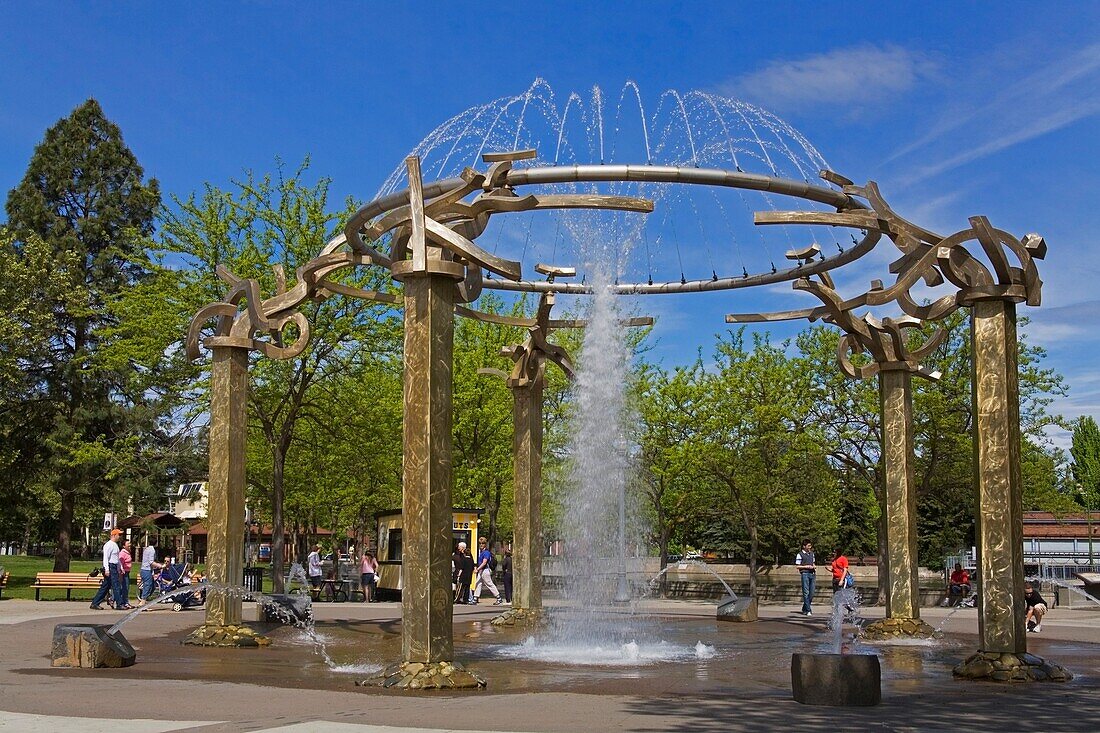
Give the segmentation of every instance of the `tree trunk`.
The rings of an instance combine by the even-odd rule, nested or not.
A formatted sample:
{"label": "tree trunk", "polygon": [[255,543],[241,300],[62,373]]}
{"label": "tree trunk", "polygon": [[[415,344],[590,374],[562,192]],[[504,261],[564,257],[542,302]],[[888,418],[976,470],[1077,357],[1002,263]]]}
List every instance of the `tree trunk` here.
{"label": "tree trunk", "polygon": [[54,554],[54,561],[53,572],[69,572],[70,567],[71,535],[76,499],[75,490],[62,491],[60,509],[58,517],[58,538],[57,547]]}
{"label": "tree trunk", "polygon": [[284,574],[284,563],[285,541],[283,513],[284,495],[284,476],[285,452],[277,444],[273,449],[272,457],[273,461],[272,488],[272,568],[274,593],[285,593]]}
{"label": "tree trunk", "polygon": [[756,524],[749,525],[750,545],[749,570],[749,597],[756,597],[758,560],[759,550],[759,538]]}
{"label": "tree trunk", "polygon": [[490,495],[491,497],[489,512],[489,537],[490,546],[497,540],[499,532],[498,518],[502,501],[502,481],[500,477],[495,477]]}
{"label": "tree trunk", "polygon": [[31,542],[33,522],[29,517],[25,523],[23,536],[19,554],[26,556],[28,555]]}

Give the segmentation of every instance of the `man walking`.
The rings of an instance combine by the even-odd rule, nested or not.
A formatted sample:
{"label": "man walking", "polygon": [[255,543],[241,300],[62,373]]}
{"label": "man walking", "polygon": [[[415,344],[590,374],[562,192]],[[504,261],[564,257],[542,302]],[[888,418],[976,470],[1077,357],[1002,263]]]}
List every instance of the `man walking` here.
{"label": "man walking", "polygon": [[126,604],[121,599],[121,578],[119,564],[119,557],[120,549],[117,542],[122,530],[116,529],[111,530],[109,540],[103,545],[102,552],[103,579],[99,588],[89,607],[94,610],[103,610],[101,604],[110,593],[116,608],[120,609]]}
{"label": "man walking", "polygon": [[815,557],[812,544],[809,539],[805,539],[802,544],[802,549],[796,554],[795,563],[799,570],[801,582],[802,604],[801,613],[807,616],[812,616],[811,604],[816,585],[816,578]]}
{"label": "man walking", "polygon": [[491,552],[488,548],[487,538],[479,538],[478,543],[479,547],[478,562],[475,573],[477,579],[474,590],[474,604],[478,602],[482,586],[486,586],[496,599],[494,606],[503,604],[504,600],[494,584],[491,575],[495,565],[495,561]]}
{"label": "man walking", "polygon": [[140,572],[141,588],[138,604],[140,606],[145,604],[153,593],[154,589],[153,569],[163,569],[163,564],[156,562],[156,546],[158,541],[156,537],[149,537],[142,553]]}

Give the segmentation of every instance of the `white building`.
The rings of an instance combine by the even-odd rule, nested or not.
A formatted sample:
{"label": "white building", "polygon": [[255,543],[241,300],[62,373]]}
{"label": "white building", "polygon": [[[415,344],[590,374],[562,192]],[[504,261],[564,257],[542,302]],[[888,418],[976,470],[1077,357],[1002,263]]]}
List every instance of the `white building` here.
{"label": "white building", "polygon": [[168,511],[180,519],[192,521],[205,519],[207,515],[207,482],[194,482],[179,485],[176,489],[168,491]]}

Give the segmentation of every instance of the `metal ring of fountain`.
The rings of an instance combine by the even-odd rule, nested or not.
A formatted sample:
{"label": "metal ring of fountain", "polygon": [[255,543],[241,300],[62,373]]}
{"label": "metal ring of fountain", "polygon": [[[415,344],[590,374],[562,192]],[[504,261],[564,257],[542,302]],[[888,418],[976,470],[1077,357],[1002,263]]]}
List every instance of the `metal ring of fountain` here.
{"label": "metal ring of fountain", "polygon": [[[832,206],[839,212],[868,209],[862,203],[840,191],[789,179],[722,169],[675,166],[613,164],[600,165],[540,166],[509,170],[505,180],[509,187],[576,183],[625,182],[714,186],[783,195]],[[659,283],[618,283],[610,287],[617,294],[665,294],[730,290],[785,282],[832,270],[855,261],[871,251],[881,238],[881,232],[874,230],[862,230],[863,236],[855,245],[834,255],[811,261],[801,262],[794,267],[744,276]],[[376,199],[360,208],[346,223],[343,234],[324,249],[326,255],[349,245],[355,250],[379,255],[379,260],[389,259],[371,249],[360,237],[360,230],[371,221],[408,203],[410,191],[402,189]],[[592,287],[583,283],[552,282],[523,280],[511,281],[494,278],[484,280],[484,288],[510,291],[591,294]],[[424,198],[428,199],[462,185],[462,178],[448,178],[423,185]]]}

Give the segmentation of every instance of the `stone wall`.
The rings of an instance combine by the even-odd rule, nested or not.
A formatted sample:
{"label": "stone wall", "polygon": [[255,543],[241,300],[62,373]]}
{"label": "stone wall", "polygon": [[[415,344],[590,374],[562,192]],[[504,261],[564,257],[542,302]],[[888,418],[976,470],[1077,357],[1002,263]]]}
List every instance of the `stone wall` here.
{"label": "stone wall", "polygon": [[[719,599],[726,595],[725,587],[708,570],[712,570],[726,582],[738,596],[748,595],[749,572],[747,565],[727,564],[707,564],[706,570],[692,564],[681,570],[674,562],[666,574],[665,588],[667,597],[697,599]],[[801,602],[801,588],[798,570],[793,565],[761,568],[758,572],[756,597],[761,604],[793,604]],[[874,605],[880,601],[877,568],[870,565],[850,568],[864,605]],[[943,600],[945,591],[942,573],[921,568],[919,572],[921,606],[935,606]],[[637,596],[649,589],[649,581],[657,575],[659,568],[656,559],[632,560],[627,564],[627,574]],[[544,588],[559,589],[564,567],[558,558],[547,558],[544,567]],[[828,604],[832,599],[831,576],[826,568],[818,568],[815,603]],[[608,582],[615,583],[615,572],[607,572]]]}

